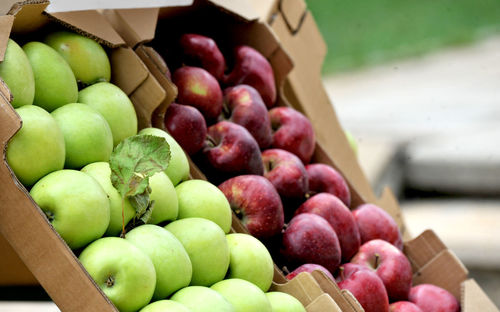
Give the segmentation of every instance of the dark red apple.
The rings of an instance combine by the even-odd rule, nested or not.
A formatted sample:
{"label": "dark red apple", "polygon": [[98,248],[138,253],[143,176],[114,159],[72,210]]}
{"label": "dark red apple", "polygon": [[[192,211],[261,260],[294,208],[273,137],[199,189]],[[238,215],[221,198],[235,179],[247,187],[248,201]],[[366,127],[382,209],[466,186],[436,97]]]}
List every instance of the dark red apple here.
{"label": "dark red apple", "polygon": [[311,197],[298,208],[295,213],[296,215],[302,213],[313,213],[319,215],[329,222],[335,231],[339,239],[342,255],[342,260],[347,263],[356,253],[360,246],[360,236],[357,224],[350,210],[346,207],[342,201],[335,196],[329,193],[320,193]]}
{"label": "dark red apple", "polygon": [[249,131],[256,140],[262,150],[272,144],[272,133],[270,121],[266,107],[259,93],[252,87],[248,85],[239,85],[237,86],[228,88],[224,90],[224,101],[222,113],[222,118],[231,121],[244,127]]}
{"label": "dark red apple", "polygon": [[250,85],[258,91],[262,97],[267,108],[273,107],[276,101],[276,91],[275,80],[273,70],[268,60],[258,51],[248,46],[236,46],[235,53],[234,66],[232,70],[225,78],[225,84],[232,86],[242,84]]}
{"label": "dark red apple", "polygon": [[186,105],[180,105],[175,103],[171,103],[168,108],[165,115],[164,124],[168,131],[173,137],[189,155],[193,155],[199,151],[203,146],[207,131],[206,123],[202,114],[194,107]]}
{"label": "dark red apple", "polygon": [[208,128],[205,144],[202,150],[205,160],[216,173],[225,173],[231,176],[246,174],[250,174],[263,175],[264,170],[260,150],[258,144],[249,132],[242,126],[226,121],[222,121]]}
{"label": "dark red apple", "polygon": [[349,290],[362,306],[365,312],[389,312],[389,302],[387,293],[383,283],[377,275],[370,270],[367,269],[362,266],[350,263],[348,263],[341,266],[336,280],[338,284],[339,288]]}
{"label": "dark red apple", "polygon": [[460,311],[460,305],[456,298],[452,294],[446,290],[437,286],[429,284],[421,284],[411,288],[409,296],[409,301],[414,303],[424,312],[456,312]]}
{"label": "dark red apple", "polygon": [[304,166],[299,158],[290,152],[280,149],[270,149],[262,152],[262,159],[264,166],[264,176],[274,185],[284,202],[292,200],[299,200],[304,199],[308,189],[308,183],[307,174]]}
{"label": "dark red apple", "polygon": [[251,234],[258,238],[269,238],[281,232],[284,224],[284,216],[282,204],[279,195],[273,186],[266,178],[256,175],[241,175],[225,181],[219,185],[219,189],[224,193],[229,202],[231,207],[235,212]]}
{"label": "dark red apple", "polygon": [[283,235],[282,249],[280,251],[289,265],[299,265],[307,263],[315,263],[324,266],[332,273],[336,271],[341,261],[341,256],[340,245],[336,233],[327,221],[323,218],[317,215],[308,213],[304,213],[293,217]]}
{"label": "dark red apple", "polygon": [[412,284],[412,270],[410,262],[400,250],[391,244],[383,240],[376,239],[365,243],[361,246],[358,252],[351,261],[351,263],[362,265],[372,270],[377,274],[384,284],[388,295],[391,301],[407,300]]}
{"label": "dark red apple", "polygon": [[408,301],[399,301],[391,304],[390,303],[389,310],[391,312],[423,312],[418,306]]}
{"label": "dark red apple", "polygon": [[375,239],[382,239],[392,244],[401,250],[403,249],[403,245],[402,236],[396,223],[392,217],[385,211],[379,207],[373,204],[363,204],[356,208],[352,213],[358,225],[361,237],[361,242],[363,243]]}
{"label": "dark red apple", "polygon": [[340,173],[329,165],[316,163],[317,164],[310,164],[305,167],[308,174],[309,182],[309,193],[312,195],[323,192],[330,193],[336,196],[348,207],[350,207],[351,199],[349,188],[346,181]]}
{"label": "dark red apple", "polygon": [[202,68],[185,66],[176,70],[173,75],[173,81],[178,89],[178,93],[177,102],[180,104],[189,105],[197,108],[203,115],[209,124],[217,119],[222,110],[223,98],[222,92],[218,82],[211,74]]}
{"label": "dark red apple", "polygon": [[223,55],[214,40],[211,38],[197,34],[185,34],[181,36],[180,42],[185,60],[185,64],[197,66],[200,65],[215,77],[216,79],[221,80],[223,77],[226,66],[226,63]]}
{"label": "dark red apple", "polygon": [[317,264],[307,263],[298,267],[294,270],[285,276],[289,280],[290,280],[300,273],[305,272],[307,272],[311,273],[316,270],[322,271],[326,275],[333,281],[335,280],[332,274],[324,267]]}
{"label": "dark red apple", "polygon": [[274,148],[278,148],[286,150],[298,156],[302,161],[305,164],[309,163],[314,151],[315,145],[315,136],[313,128],[307,117],[290,107],[277,107],[269,110],[269,115],[271,122],[271,126],[274,131],[272,145]]}

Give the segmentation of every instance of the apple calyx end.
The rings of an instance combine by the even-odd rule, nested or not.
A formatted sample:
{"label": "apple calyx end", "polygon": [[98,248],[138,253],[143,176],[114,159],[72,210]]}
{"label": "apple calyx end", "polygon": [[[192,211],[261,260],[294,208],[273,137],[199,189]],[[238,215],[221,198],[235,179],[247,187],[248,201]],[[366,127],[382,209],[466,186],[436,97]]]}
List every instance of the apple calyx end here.
{"label": "apple calyx end", "polygon": [[51,211],[46,211],[44,212],[49,222],[52,223],[54,221],[55,217],[54,213]]}
{"label": "apple calyx end", "polygon": [[111,287],[114,286],[114,282],[115,280],[113,276],[108,276],[108,278],[106,280],[106,285],[107,287]]}

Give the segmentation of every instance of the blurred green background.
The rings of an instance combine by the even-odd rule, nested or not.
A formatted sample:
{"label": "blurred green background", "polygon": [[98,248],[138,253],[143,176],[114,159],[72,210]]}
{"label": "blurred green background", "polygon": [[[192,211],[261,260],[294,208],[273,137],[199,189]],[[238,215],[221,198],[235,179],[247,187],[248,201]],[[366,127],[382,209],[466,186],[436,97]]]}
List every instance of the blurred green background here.
{"label": "blurred green background", "polygon": [[328,74],[356,69],[363,66],[376,64],[392,60],[419,55],[445,47],[469,43],[496,33],[500,33],[500,0],[356,0],[307,0],[308,6],[315,18],[328,46],[328,52],[323,69],[324,74]]}

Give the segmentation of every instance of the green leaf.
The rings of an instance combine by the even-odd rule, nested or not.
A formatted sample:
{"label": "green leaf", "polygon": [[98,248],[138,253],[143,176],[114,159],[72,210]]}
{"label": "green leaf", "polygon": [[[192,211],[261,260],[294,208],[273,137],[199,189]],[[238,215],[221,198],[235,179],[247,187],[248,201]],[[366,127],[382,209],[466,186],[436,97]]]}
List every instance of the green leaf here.
{"label": "green leaf", "polygon": [[115,148],[110,158],[111,178],[111,182],[123,198],[133,196],[144,193],[148,186],[150,177],[157,173],[166,169],[170,160],[170,147],[164,138],[150,135],[135,135],[124,140]]}

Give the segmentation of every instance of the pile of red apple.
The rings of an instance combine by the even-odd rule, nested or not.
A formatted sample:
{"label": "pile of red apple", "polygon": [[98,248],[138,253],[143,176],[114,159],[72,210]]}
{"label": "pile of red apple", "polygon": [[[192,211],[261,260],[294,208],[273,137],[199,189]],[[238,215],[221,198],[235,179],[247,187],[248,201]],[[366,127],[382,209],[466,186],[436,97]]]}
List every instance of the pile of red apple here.
{"label": "pile of red apple", "polygon": [[184,34],[180,39],[178,48],[183,65],[174,71],[172,78],[178,89],[177,103],[170,104],[165,119],[165,127],[201,168],[211,182],[217,183],[235,212],[252,235],[262,240],[268,247],[279,265],[296,269],[287,276],[290,280],[299,272],[320,269],[337,281],[340,288],[350,290],[366,311],[460,311],[459,303],[449,292],[436,286],[424,284],[412,287],[412,269],[409,261],[403,253],[403,241],[396,222],[382,209],[370,203],[352,208],[349,186],[340,173],[326,164],[310,163],[315,149],[315,135],[310,121],[301,113],[289,107],[275,107],[277,97],[273,70],[266,58],[250,46],[236,46],[229,65],[213,39],[195,34]]}

